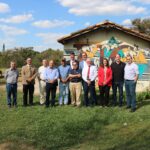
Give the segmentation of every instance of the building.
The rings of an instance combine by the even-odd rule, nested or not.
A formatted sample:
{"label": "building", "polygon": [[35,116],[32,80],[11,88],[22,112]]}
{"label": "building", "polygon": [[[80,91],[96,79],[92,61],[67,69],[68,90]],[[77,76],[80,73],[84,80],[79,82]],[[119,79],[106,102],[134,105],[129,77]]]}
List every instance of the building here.
{"label": "building", "polygon": [[69,52],[74,51],[78,54],[79,54],[84,51],[88,54],[88,57],[92,58],[95,64],[95,65],[99,66],[100,60],[104,57],[109,58],[110,63],[114,61],[114,58],[117,53],[121,54],[122,61],[126,61],[125,57],[128,54],[132,55],[134,60],[138,65],[140,73],[140,79],[139,83],[142,89],[143,89],[143,87],[147,88],[148,86],[150,89],[150,37],[146,35],[122,26],[109,21],[104,21],[106,22],[99,23],[97,24],[78,31],[66,36],[59,39],[58,38],[58,42],[64,45],[64,55],[69,54]]}

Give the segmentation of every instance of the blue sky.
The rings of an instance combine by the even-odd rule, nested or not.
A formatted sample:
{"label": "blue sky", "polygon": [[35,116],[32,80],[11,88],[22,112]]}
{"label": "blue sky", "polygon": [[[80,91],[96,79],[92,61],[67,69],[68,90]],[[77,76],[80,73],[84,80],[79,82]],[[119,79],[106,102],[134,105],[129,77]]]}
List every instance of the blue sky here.
{"label": "blue sky", "polygon": [[5,43],[7,49],[15,47],[23,47],[34,46],[35,50],[42,51],[48,48],[55,48],[53,49],[61,48],[62,50],[63,46],[57,43],[58,38],[75,31],[100,22],[105,20],[109,20],[126,26],[131,26],[131,20],[135,18],[150,18],[150,0],[91,0],[30,0],[0,0],[0,48]]}

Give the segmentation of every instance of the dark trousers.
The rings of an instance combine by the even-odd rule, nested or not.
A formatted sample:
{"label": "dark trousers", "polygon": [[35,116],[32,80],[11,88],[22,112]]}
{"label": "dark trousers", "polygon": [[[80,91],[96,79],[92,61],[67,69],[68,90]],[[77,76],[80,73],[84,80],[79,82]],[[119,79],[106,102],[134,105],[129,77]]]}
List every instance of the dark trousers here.
{"label": "dark trousers", "polygon": [[117,87],[119,91],[119,106],[122,106],[123,100],[123,83],[125,82],[113,82],[112,88],[113,90],[113,105],[116,105],[117,103]]}
{"label": "dark trousers", "polygon": [[[46,103],[45,103],[48,108],[49,105],[51,101],[51,106],[54,106],[55,104],[56,90],[56,86],[57,88],[56,84],[48,83],[46,83]],[[50,98],[51,95],[51,100]]]}
{"label": "dark trousers", "polygon": [[23,105],[26,106],[27,106],[28,102],[28,92],[29,94],[29,104],[32,105],[33,105],[33,100],[34,88],[34,84],[26,84],[28,85],[23,85]]}
{"label": "dark trousers", "polygon": [[[97,103],[96,96],[95,85],[95,81],[91,82],[92,83],[88,86],[87,82],[83,81],[83,85],[82,83],[83,87],[84,93],[84,102],[86,106],[89,106],[89,104],[95,105],[94,104],[96,105]],[[90,91],[90,102],[89,99],[88,94]]]}
{"label": "dark trousers", "polygon": [[106,85],[104,86],[99,86],[100,97],[100,101],[102,106],[108,106],[109,102],[109,96],[110,86]]}
{"label": "dark trousers", "polygon": [[12,102],[13,105],[17,105],[17,84],[11,84],[7,83],[6,85],[7,95],[7,104],[11,106],[11,95],[13,96],[13,104]]}

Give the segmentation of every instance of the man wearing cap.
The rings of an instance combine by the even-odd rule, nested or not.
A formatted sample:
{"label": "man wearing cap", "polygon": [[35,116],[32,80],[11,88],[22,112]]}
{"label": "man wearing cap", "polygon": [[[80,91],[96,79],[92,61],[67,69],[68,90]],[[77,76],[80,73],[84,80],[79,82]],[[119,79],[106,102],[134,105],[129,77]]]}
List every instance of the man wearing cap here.
{"label": "man wearing cap", "polygon": [[69,74],[70,83],[69,85],[71,96],[71,104],[74,106],[80,106],[81,102],[81,97],[82,87],[81,80],[82,82],[81,74],[81,70],[80,70],[77,62],[76,61],[71,65],[73,65],[73,69],[70,69]]}
{"label": "man wearing cap", "polygon": [[[19,74],[19,72],[16,67],[16,63],[13,61],[11,61],[10,64],[10,68],[6,70],[5,75],[4,75],[6,80],[6,84],[7,96],[7,103],[9,108],[13,105],[15,108],[17,105],[17,85]],[[11,95],[13,95],[13,102],[11,102]]]}
{"label": "man wearing cap", "polygon": [[63,98],[64,100],[64,105],[67,105],[68,104],[68,100],[69,86],[69,79],[68,77],[70,68],[69,65],[66,65],[66,60],[64,57],[61,61],[61,64],[58,68],[60,82],[59,83],[59,105],[63,105]]}

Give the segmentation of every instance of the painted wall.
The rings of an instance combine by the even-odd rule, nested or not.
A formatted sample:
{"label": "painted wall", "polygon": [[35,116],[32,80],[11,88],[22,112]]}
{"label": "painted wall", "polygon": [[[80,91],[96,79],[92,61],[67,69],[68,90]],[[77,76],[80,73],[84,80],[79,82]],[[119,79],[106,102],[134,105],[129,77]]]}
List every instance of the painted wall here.
{"label": "painted wall", "polygon": [[[140,80],[149,80],[150,82],[150,42],[141,39],[123,32],[115,29],[107,30],[106,30],[99,29],[94,31],[68,41],[64,46],[64,50],[67,51],[73,50],[72,51],[79,49],[79,53],[83,51],[87,52],[88,56],[88,57],[92,58],[96,66],[99,66],[100,59],[104,57],[108,57],[111,64],[114,60],[115,55],[118,53],[121,55],[122,61],[126,62],[126,58],[125,58],[127,54],[131,54],[132,55],[134,60],[138,65],[140,73]],[[75,45],[83,45],[79,48],[80,47],[75,47]],[[87,46],[87,42],[88,40],[88,44]]]}

